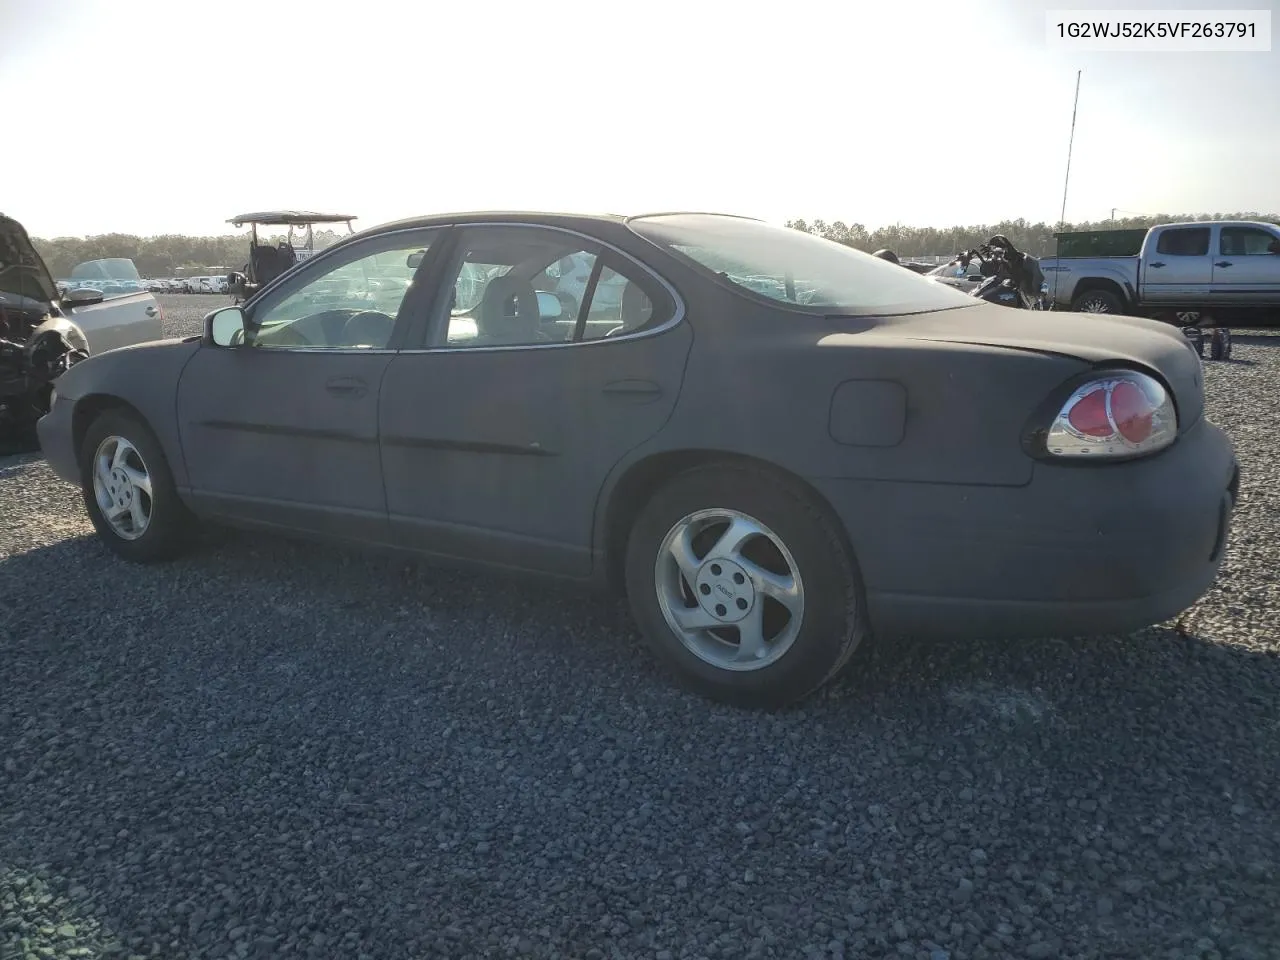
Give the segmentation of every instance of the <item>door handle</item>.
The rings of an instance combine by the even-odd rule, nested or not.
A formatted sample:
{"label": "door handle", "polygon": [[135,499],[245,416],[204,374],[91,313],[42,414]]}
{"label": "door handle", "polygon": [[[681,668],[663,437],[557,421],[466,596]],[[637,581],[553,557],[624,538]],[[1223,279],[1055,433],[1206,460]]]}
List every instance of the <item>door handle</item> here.
{"label": "door handle", "polygon": [[1153,262],[1148,265],[1152,268],[1161,268],[1167,265],[1163,262]]}
{"label": "door handle", "polygon": [[158,307],[154,306],[148,306],[145,311],[146,315],[150,317],[155,317],[159,312]]}
{"label": "door handle", "polygon": [[364,380],[357,378],[334,378],[326,382],[326,391],[337,396],[350,397],[361,397],[367,392],[367,384]]}
{"label": "door handle", "polygon": [[655,399],[662,394],[662,389],[659,384],[648,380],[632,379],[625,379],[610,382],[602,388],[602,392],[610,395],[642,401]]}
{"label": "door handle", "polygon": [[1231,267],[1232,263],[1228,261],[1219,261],[1214,263],[1214,267],[1224,268]]}

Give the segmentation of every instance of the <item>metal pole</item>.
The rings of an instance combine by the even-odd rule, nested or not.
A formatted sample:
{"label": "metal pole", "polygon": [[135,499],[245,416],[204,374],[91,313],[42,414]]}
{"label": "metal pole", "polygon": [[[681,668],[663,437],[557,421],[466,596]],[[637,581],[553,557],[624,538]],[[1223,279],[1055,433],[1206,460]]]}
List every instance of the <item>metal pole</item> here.
{"label": "metal pole", "polygon": [[[1078,69],[1074,100],[1065,177],[1062,206],[1059,223],[1059,233],[1063,230],[1065,223],[1065,211],[1069,181],[1071,160],[1076,122],[1080,82],[1082,71]],[[1054,273],[1054,302],[1053,307],[1057,305],[1058,286],[1061,273],[1060,263]]]}
{"label": "metal pole", "polygon": [[1062,207],[1059,224],[1060,228],[1065,225],[1065,210],[1067,199],[1067,192],[1068,188],[1075,127],[1076,123],[1079,90],[1082,71],[1077,71],[1077,81],[1073,103],[1073,110],[1067,160]]}

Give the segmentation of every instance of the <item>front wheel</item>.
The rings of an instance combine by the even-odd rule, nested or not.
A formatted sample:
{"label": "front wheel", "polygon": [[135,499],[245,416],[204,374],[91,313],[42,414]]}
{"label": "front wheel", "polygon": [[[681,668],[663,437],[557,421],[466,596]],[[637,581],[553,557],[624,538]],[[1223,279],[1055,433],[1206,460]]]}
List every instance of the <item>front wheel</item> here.
{"label": "front wheel", "polygon": [[861,584],[851,555],[831,529],[835,525],[803,491],[763,470],[724,465],[698,468],[678,476],[659,491],[642,510],[631,531],[626,556],[626,586],[633,613],[650,648],[686,687],[706,697],[737,706],[773,709],[797,701],[823,685],[846,664],[867,631]]}
{"label": "front wheel", "polygon": [[149,428],[132,415],[120,410],[107,410],[89,426],[81,451],[81,489],[87,512],[101,540],[113,552],[130,561],[145,563],[173,558],[188,546],[194,523],[186,505],[182,503],[161,445]]}

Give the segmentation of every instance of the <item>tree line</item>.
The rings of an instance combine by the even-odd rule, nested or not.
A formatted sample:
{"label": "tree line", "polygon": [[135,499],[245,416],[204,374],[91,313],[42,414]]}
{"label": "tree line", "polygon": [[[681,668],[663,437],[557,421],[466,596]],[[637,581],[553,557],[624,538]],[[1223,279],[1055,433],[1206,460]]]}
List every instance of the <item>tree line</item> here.
{"label": "tree line", "polygon": [[[143,237],[127,234],[114,233],[83,237],[63,237],[52,239],[31,238],[55,278],[67,278],[76,264],[98,259],[121,258],[132,260],[143,279],[215,274],[242,269],[248,258],[249,232],[239,234],[207,236],[164,235]],[[336,242],[340,236],[334,231],[318,230],[314,232],[314,245],[317,250]]]}
{"label": "tree line", "polygon": [[[1022,219],[997,223],[943,228],[894,225],[870,230],[860,223],[788,220],[786,226],[869,252],[887,247],[903,258],[947,255],[969,249],[995,234],[1007,236],[1016,247],[1037,257],[1052,256],[1056,251],[1055,232],[1065,232],[1147,228],[1158,223],[1226,219],[1252,220],[1280,223],[1280,214],[1241,213],[1166,214],[1101,221],[1088,221],[1057,226],[1041,222],[1032,223]],[[166,235],[144,237],[116,233],[85,237],[33,238],[34,243],[56,278],[67,277],[76,264],[94,259],[115,258],[132,259],[142,277],[196,276],[242,268],[248,257],[248,232],[234,235],[200,236]],[[321,249],[340,239],[335,231],[321,230],[314,233],[315,249]]]}
{"label": "tree line", "polygon": [[893,250],[900,258],[949,255],[974,248],[993,235],[1004,235],[1020,250],[1037,257],[1054,256],[1057,248],[1055,233],[1149,228],[1160,223],[1213,220],[1247,220],[1280,223],[1280,214],[1239,213],[1167,214],[1100,221],[1088,221],[1059,225],[1032,223],[1022,219],[988,224],[945,228],[893,225],[871,230],[859,223],[789,220],[786,226],[845,244],[867,252],[883,249]]}

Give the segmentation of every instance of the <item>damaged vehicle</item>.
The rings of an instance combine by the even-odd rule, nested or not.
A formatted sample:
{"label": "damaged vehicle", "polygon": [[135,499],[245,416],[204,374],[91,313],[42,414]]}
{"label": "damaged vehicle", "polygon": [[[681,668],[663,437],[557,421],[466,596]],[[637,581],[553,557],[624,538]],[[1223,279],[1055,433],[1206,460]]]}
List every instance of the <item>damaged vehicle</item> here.
{"label": "damaged vehicle", "polygon": [[66,286],[56,283],[21,223],[0,213],[0,454],[36,449],[35,423],[49,408],[54,383],[67,369],[94,353],[162,338],[163,313],[152,295],[144,290],[111,292],[75,279]]}

